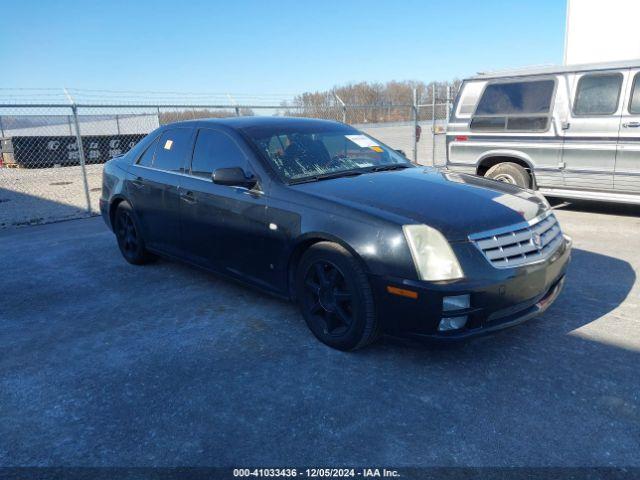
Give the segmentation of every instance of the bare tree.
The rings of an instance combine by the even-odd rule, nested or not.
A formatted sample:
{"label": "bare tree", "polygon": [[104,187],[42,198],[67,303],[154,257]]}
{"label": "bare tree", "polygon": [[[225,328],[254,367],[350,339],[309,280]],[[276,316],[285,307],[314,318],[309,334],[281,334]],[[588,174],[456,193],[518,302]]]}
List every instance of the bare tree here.
{"label": "bare tree", "polygon": [[[338,86],[326,91],[306,92],[296,96],[291,102],[283,102],[281,114],[292,116],[300,116],[341,120],[345,118],[347,123],[390,122],[411,120],[413,113],[411,106],[413,105],[413,91],[416,90],[419,104],[432,104],[433,89],[435,85],[436,104],[445,103],[448,87],[451,87],[452,96],[456,93],[460,83],[459,79],[451,82],[433,82],[426,84],[420,81],[393,81],[382,83],[361,82]],[[347,105],[346,110],[340,101]]]}

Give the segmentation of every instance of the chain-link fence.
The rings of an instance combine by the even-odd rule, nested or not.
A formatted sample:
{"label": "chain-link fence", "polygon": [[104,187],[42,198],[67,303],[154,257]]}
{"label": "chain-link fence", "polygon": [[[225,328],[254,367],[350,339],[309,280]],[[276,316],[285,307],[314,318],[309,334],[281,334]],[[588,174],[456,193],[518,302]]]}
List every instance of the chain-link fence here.
{"label": "chain-link fence", "polygon": [[112,157],[125,153],[147,134],[162,125],[190,119],[253,115],[310,117],[327,119],[348,123],[396,149],[402,150],[408,157],[424,165],[440,165],[444,163],[445,150],[444,133],[448,116],[450,100],[421,105],[416,101],[413,105],[346,105],[336,101],[335,105],[293,105],[285,101],[241,104],[231,97],[221,104],[194,103],[193,97],[181,102],[177,93],[171,104],[117,104],[76,102],[69,96],[55,103],[0,103],[0,227],[41,223],[98,214],[103,164]]}

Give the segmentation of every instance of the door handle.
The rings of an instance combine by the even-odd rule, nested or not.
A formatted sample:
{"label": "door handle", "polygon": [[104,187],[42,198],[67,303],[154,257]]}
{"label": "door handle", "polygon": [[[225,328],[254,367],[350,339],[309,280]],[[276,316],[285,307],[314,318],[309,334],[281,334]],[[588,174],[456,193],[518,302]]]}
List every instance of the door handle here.
{"label": "door handle", "polygon": [[623,123],[622,127],[623,126],[625,128],[636,128],[640,127],[640,122],[635,121],[633,122]]}
{"label": "door handle", "polygon": [[139,189],[144,187],[145,185],[143,180],[142,177],[137,177],[136,179],[131,182],[135,187],[139,188]]}
{"label": "door handle", "polygon": [[192,191],[187,191],[185,192],[180,194],[180,198],[187,203],[192,204],[196,203],[197,201]]}

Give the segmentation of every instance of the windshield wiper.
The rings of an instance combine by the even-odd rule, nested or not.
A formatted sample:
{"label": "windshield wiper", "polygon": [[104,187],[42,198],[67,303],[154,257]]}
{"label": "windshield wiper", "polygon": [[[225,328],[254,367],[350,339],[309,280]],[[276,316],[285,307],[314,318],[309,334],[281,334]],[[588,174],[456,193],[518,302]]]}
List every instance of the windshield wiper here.
{"label": "windshield wiper", "polygon": [[332,172],[333,173],[320,174],[291,181],[290,184],[298,184],[303,183],[314,182],[324,180],[344,177],[361,175],[367,171],[359,170],[344,170],[346,171]]}
{"label": "windshield wiper", "polygon": [[388,171],[400,169],[411,168],[411,165],[405,164],[389,164],[387,165],[382,165],[374,167],[370,169],[371,172],[375,172]]}

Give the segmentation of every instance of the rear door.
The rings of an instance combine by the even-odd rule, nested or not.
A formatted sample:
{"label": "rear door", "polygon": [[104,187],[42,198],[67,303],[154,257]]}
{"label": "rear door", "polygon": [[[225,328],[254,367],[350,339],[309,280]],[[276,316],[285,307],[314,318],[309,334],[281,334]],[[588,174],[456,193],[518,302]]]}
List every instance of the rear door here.
{"label": "rear door", "polygon": [[572,87],[572,107],[567,121],[564,126],[564,141],[562,159],[564,183],[567,188],[603,190],[613,189],[613,183],[619,127],[622,110],[622,94],[626,71],[591,72],[580,73],[569,76]]}
{"label": "rear door", "polygon": [[624,102],[615,168],[614,183],[614,189],[618,191],[624,191],[636,193],[640,193],[640,69],[632,69],[628,81],[627,94]]}
{"label": "rear door", "polygon": [[171,254],[178,254],[180,250],[180,205],[179,194],[180,180],[185,171],[187,155],[191,151],[193,128],[173,128],[164,131],[132,167],[130,172],[134,177],[128,181],[127,189],[129,197],[142,229],[145,241],[149,247]]}
{"label": "rear door", "polygon": [[272,288],[267,279],[270,275],[270,260],[265,257],[263,250],[264,240],[269,230],[266,221],[266,200],[260,184],[251,191],[245,188],[213,184],[212,172],[219,168],[242,167],[246,172],[257,173],[251,159],[253,155],[242,139],[224,129],[207,127],[199,129],[193,151],[189,175],[183,177],[181,192],[181,209],[183,242],[186,255],[194,262],[228,273],[266,288]]}

